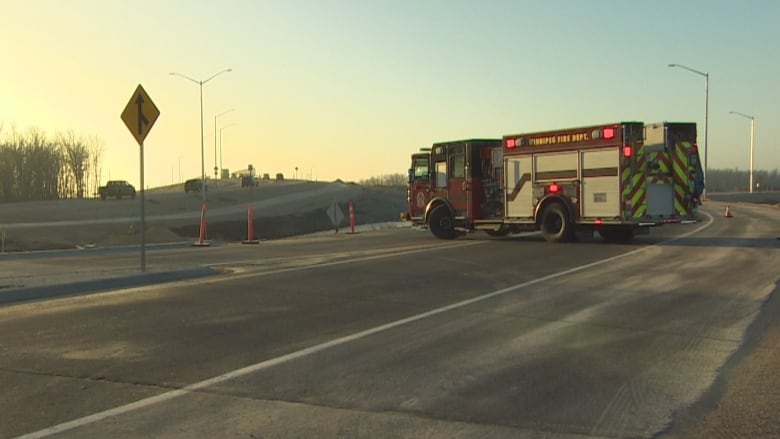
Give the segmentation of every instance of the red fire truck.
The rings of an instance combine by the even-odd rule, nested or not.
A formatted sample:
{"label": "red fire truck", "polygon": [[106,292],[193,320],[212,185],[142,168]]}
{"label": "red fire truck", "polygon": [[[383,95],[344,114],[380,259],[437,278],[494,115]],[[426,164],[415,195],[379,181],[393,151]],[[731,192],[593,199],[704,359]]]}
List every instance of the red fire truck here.
{"label": "red fire truck", "polygon": [[608,241],[624,241],[654,226],[693,219],[704,186],[696,143],[696,128],[694,123],[659,123],[645,126],[642,122],[621,122],[579,128],[505,136],[501,139],[475,139],[433,144],[430,154],[430,184],[423,219],[435,236],[449,240],[464,232],[483,230],[492,235],[501,235],[539,229],[546,240],[554,242],[569,241],[577,234],[597,232]]}

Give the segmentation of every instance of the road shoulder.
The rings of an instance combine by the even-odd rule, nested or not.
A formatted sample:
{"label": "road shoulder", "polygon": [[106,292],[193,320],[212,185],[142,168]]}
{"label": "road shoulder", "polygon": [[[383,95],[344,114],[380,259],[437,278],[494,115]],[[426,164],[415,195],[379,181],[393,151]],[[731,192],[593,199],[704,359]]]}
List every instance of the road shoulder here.
{"label": "road shoulder", "polygon": [[759,314],[746,332],[743,343],[724,365],[716,380],[707,392],[695,403],[683,411],[675,415],[669,428],[657,436],[669,439],[687,438],[736,437],[780,437],[780,284],[776,284],[775,288],[761,308]]}

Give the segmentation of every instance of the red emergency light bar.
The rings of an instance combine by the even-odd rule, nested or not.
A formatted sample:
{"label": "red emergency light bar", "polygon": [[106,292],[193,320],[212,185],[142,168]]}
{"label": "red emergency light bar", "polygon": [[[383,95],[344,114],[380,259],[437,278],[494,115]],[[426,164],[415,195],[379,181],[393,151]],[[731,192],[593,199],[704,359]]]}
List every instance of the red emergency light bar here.
{"label": "red emergency light bar", "polygon": [[615,129],[612,127],[607,127],[602,130],[602,137],[607,140],[612,140],[615,136]]}
{"label": "red emergency light bar", "polygon": [[506,140],[506,148],[508,149],[512,149],[516,147],[516,139],[512,138],[510,138]]}

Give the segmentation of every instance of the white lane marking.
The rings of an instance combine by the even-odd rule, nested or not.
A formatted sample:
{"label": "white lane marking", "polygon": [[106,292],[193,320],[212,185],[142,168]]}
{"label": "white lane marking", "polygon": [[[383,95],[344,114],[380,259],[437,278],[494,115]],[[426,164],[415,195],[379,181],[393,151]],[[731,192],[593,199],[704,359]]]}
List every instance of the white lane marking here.
{"label": "white lane marking", "polygon": [[440,244],[426,244],[411,246],[381,248],[348,252],[315,253],[301,256],[292,256],[272,258],[237,260],[223,262],[205,263],[204,266],[212,267],[236,265],[258,265],[262,263],[273,262],[282,262],[299,260],[357,256],[362,259],[366,257],[377,257],[368,255],[377,254],[381,257],[387,257],[395,255],[402,255],[421,251],[436,250],[444,248],[456,247],[487,242],[488,241],[469,241],[465,242]]}
{"label": "white lane marking", "polygon": [[[448,305],[392,322],[329,341],[219,375],[181,388],[110,409],[50,427],[18,437],[17,439],[29,439],[46,437],[84,426],[162,402],[215,385],[278,365],[324,351],[324,350],[431,317],[544,282],[582,271],[646,251],[657,246],[685,238],[701,231],[713,224],[713,217],[707,213],[703,213],[710,219],[707,223],[685,234],[662,241],[657,244],[639,248],[628,252],[552,274],[491,292],[483,295]],[[336,261],[330,265],[346,263],[348,261]]]}
{"label": "white lane marking", "polygon": [[[439,245],[433,246],[422,246],[418,248],[410,250],[398,251],[382,254],[370,255],[362,255],[357,259],[348,259],[297,266],[273,269],[267,271],[263,271],[233,274],[229,277],[224,277],[204,278],[193,281],[199,284],[224,282],[230,280],[238,280],[247,278],[271,275],[311,269],[350,264],[360,262],[399,256],[403,256],[417,253],[482,244],[490,241],[470,241],[465,243]],[[208,264],[205,266],[211,266],[214,264]]]}
{"label": "white lane marking", "polygon": [[[237,279],[242,279],[331,266],[392,257],[403,256],[418,253],[487,243],[488,241],[467,241],[465,242],[429,245],[413,247],[411,250],[397,251],[390,253],[367,256],[362,255],[357,259],[351,259],[311,264],[265,271],[249,272],[235,272],[228,277],[224,276],[205,277],[175,281],[164,284],[168,287],[183,286],[197,284],[217,283]],[[106,298],[120,299],[132,293],[152,292],[159,289],[161,285],[145,285],[79,296],[69,296],[58,298],[53,298],[42,301],[23,302],[18,304],[12,304],[5,307],[0,307],[0,317],[5,313],[17,313],[21,310],[25,310],[41,312],[51,312],[55,310],[54,306],[101,306],[93,299]],[[251,261],[233,261],[222,264],[203,264],[204,267],[255,262]]]}

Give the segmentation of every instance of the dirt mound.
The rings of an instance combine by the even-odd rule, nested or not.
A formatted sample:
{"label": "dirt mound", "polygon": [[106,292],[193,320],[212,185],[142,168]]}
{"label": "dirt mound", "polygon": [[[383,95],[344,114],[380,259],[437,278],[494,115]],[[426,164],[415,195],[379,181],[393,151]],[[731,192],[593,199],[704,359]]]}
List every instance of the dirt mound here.
{"label": "dirt mound", "polygon": [[[348,184],[332,184],[337,190],[336,195],[316,196],[302,200],[295,198],[305,191],[319,190],[330,184],[292,183],[278,185],[272,184],[253,192],[230,187],[208,192],[210,211],[207,217],[207,239],[214,241],[237,242],[247,238],[246,204],[259,201],[282,200],[288,197],[294,201],[279,204],[271,209],[255,209],[254,222],[254,239],[275,239],[335,229],[325,209],[335,202],[342,210],[345,220],[341,227],[348,226],[348,201],[353,202],[356,225],[393,221],[398,221],[399,213],[406,209],[406,188],[366,187]],[[137,218],[138,202],[131,200],[58,200],[52,201],[7,204],[3,206],[6,221],[10,220],[3,248],[8,252],[130,245],[137,245],[140,241],[140,222]],[[147,199],[145,236],[147,244],[192,241],[199,239],[200,225],[199,220],[200,196],[177,191],[149,192]],[[216,209],[236,210],[225,215],[216,215]],[[94,221],[81,225],[80,221]],[[181,213],[182,217],[170,218]],[[153,215],[168,215],[159,218]]]}

